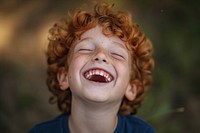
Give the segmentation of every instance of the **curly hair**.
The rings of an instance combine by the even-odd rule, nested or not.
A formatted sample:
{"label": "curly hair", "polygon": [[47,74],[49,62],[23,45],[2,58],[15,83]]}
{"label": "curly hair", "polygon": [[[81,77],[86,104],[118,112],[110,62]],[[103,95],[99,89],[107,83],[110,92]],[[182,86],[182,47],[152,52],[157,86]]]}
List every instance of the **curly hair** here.
{"label": "curly hair", "polygon": [[67,18],[63,19],[54,25],[49,31],[49,41],[47,51],[46,53],[47,57],[47,62],[48,66],[47,71],[47,84],[50,91],[54,95],[49,98],[50,103],[57,103],[58,108],[62,112],[70,112],[71,108],[71,100],[72,96],[70,89],[64,91],[60,89],[59,84],[57,78],[57,74],[63,67],[68,71],[69,58],[72,47],[71,47],[75,40],[79,39],[82,34],[88,30],[95,27],[95,26],[100,25],[103,29],[103,35],[115,35],[125,42],[126,42],[126,46],[130,53],[132,62],[132,66],[130,83],[137,85],[137,94],[135,100],[130,101],[124,97],[121,103],[119,111],[120,114],[136,114],[137,110],[143,101],[145,92],[147,91],[152,82],[152,70],[154,66],[154,60],[152,55],[153,49],[151,42],[149,40],[140,29],[138,25],[134,22],[132,20],[130,13],[124,12],[114,12],[112,9],[114,4],[111,5],[106,3],[99,3],[94,6],[94,12],[91,12],[83,10],[79,10],[74,13]]}

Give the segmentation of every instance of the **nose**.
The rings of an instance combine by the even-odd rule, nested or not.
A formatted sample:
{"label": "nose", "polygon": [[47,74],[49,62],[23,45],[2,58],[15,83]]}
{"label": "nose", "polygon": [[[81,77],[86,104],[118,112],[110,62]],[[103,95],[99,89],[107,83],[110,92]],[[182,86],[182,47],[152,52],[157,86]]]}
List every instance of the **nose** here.
{"label": "nose", "polygon": [[103,63],[107,63],[105,64],[109,63],[108,55],[106,51],[104,50],[98,50],[96,54],[95,52],[95,55],[94,55],[92,60],[95,62]]}

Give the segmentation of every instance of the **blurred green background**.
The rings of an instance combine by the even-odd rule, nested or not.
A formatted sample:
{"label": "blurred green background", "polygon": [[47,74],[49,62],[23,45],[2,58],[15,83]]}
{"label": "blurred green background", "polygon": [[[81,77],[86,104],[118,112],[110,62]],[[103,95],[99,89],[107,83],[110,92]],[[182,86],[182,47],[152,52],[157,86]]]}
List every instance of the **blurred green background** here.
{"label": "blurred green background", "polygon": [[[199,68],[200,64],[199,56],[200,46],[199,44],[200,40],[200,1],[198,0],[142,0],[110,0],[108,1],[116,3],[115,9],[131,11],[133,17],[153,43],[155,48],[154,56],[156,61],[156,66],[154,72],[154,84],[137,115],[149,121],[153,126],[157,133],[200,133],[200,79],[200,72]],[[48,30],[54,23],[67,14],[68,9],[72,11],[77,7],[89,3],[89,0],[1,0],[0,3],[0,133],[21,133],[26,132],[35,124],[40,122],[57,116],[59,112],[56,107],[48,104],[48,98],[50,94],[45,84],[46,74],[46,63],[44,53],[46,47]]]}

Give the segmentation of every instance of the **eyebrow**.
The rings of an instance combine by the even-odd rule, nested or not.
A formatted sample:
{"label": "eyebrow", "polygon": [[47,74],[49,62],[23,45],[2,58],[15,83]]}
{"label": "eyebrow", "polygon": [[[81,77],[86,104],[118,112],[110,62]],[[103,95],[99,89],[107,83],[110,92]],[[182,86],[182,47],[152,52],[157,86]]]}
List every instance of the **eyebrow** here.
{"label": "eyebrow", "polygon": [[87,37],[82,39],[81,39],[76,42],[76,44],[77,44],[86,40],[91,40],[93,38],[89,37]]}
{"label": "eyebrow", "polygon": [[118,42],[113,41],[113,43],[118,45],[119,46],[124,49],[126,49],[126,47],[122,44]]}
{"label": "eyebrow", "polygon": [[[81,39],[75,43],[77,44],[84,41],[88,40],[92,40],[94,38],[90,37],[86,37],[82,39]],[[126,47],[121,43],[114,41],[111,42],[114,44],[115,44],[124,49],[126,49]]]}

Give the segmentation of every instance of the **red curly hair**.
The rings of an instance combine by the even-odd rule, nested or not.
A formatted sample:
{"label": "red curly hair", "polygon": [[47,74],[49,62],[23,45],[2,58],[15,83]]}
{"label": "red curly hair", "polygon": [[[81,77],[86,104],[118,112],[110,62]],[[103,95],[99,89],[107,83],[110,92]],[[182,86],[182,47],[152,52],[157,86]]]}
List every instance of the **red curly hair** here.
{"label": "red curly hair", "polygon": [[69,59],[71,47],[75,40],[79,39],[82,34],[88,30],[95,27],[95,26],[99,25],[103,28],[102,32],[106,35],[110,35],[110,34],[118,36],[122,41],[126,42],[126,46],[130,53],[132,58],[132,69],[130,83],[137,85],[137,95],[135,101],[130,101],[124,97],[121,104],[119,111],[120,114],[136,114],[137,110],[144,98],[144,94],[148,89],[152,82],[152,70],[154,66],[154,60],[152,56],[153,47],[150,41],[145,37],[144,33],[140,30],[138,25],[132,22],[131,14],[123,12],[114,12],[112,9],[114,5],[110,5],[106,3],[97,3],[94,8],[94,12],[89,12],[82,10],[76,11],[72,16],[71,14],[70,19],[64,19],[54,25],[49,31],[49,42],[47,51],[46,55],[47,55],[48,70],[47,71],[48,76],[47,79],[47,84],[49,89],[53,96],[49,98],[50,103],[56,103],[60,111],[65,112],[70,112],[71,108],[71,94],[70,88],[65,91],[61,90],[57,78],[57,74],[64,66],[67,71],[68,69]]}

